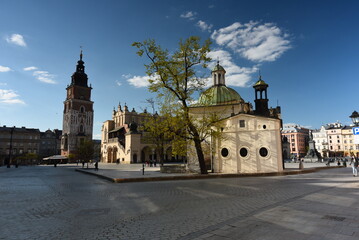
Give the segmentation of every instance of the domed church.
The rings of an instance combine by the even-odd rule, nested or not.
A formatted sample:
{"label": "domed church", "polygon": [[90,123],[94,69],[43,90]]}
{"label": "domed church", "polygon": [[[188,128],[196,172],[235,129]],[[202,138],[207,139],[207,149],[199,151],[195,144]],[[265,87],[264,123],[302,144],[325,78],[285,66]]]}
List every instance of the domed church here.
{"label": "domed church", "polygon": [[[212,71],[212,77],[213,85],[202,93],[199,98],[198,102],[190,107],[190,114],[196,118],[201,118],[205,115],[214,114],[220,119],[219,121],[221,136],[216,139],[209,139],[203,143],[203,149],[211,149],[205,152],[205,157],[207,168],[213,172],[220,173],[253,173],[276,172],[283,171],[282,149],[281,136],[280,130],[282,126],[280,107],[272,108],[268,108],[268,102],[267,93],[268,85],[260,76],[258,81],[254,84],[255,104],[254,110],[251,103],[246,101],[233,89],[226,86],[225,81],[226,70],[217,62]],[[188,152],[188,166],[191,171],[199,171],[199,167],[195,155],[194,149],[190,148]]]}

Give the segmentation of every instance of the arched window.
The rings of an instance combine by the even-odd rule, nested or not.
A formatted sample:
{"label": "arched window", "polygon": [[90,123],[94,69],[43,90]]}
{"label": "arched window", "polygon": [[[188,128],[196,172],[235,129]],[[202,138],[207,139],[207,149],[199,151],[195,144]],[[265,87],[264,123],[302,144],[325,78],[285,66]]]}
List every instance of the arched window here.
{"label": "arched window", "polygon": [[85,112],[85,110],[84,106],[81,106],[80,108],[80,112],[83,113]]}
{"label": "arched window", "polygon": [[80,133],[83,133],[84,132],[84,128],[83,125],[80,125]]}

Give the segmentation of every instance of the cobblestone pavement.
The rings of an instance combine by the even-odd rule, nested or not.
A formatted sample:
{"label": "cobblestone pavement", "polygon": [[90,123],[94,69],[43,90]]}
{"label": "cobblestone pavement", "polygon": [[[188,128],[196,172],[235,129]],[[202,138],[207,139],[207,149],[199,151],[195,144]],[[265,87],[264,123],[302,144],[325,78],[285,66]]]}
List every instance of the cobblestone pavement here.
{"label": "cobblestone pavement", "polygon": [[49,166],[9,168],[0,167],[0,239],[156,239],[219,239],[290,239],[359,239],[359,178],[351,176],[351,168],[340,168],[325,170],[309,174],[268,177],[230,178],[175,181],[127,183],[117,184],[92,176],[75,172],[73,167],[60,165],[56,168]]}

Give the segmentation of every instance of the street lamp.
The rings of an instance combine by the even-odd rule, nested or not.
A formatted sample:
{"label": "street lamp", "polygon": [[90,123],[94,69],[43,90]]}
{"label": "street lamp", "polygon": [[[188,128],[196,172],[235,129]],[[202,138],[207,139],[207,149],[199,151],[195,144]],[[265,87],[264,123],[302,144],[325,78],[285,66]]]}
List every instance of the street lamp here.
{"label": "street lamp", "polygon": [[10,129],[10,142],[9,153],[9,157],[7,165],[7,168],[10,168],[11,161],[12,149],[12,145],[13,133],[15,129],[15,125],[14,127]]}
{"label": "street lamp", "polygon": [[359,125],[359,113],[356,111],[352,111],[354,112],[350,115],[352,116],[348,116],[351,118],[354,125],[357,126]]}

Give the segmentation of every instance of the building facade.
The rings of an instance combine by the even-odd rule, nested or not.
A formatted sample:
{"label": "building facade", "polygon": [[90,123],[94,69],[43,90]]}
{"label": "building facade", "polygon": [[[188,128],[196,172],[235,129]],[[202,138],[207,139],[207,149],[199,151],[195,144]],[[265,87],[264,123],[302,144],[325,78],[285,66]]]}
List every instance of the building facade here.
{"label": "building facade", "polygon": [[13,127],[2,126],[0,129],[0,165],[4,165],[8,164],[9,159],[11,159],[11,164],[27,164],[27,162],[21,162],[21,159],[19,157],[26,155],[28,153],[34,154],[34,156],[39,154],[40,146],[40,137],[41,133],[40,133],[39,129],[28,128],[22,127],[21,128]]}
{"label": "building facade", "polygon": [[39,153],[40,157],[48,157],[54,155],[60,155],[61,153],[61,141],[62,131],[55,128],[52,132],[49,128],[49,130],[40,133],[40,146]]}
{"label": "building facade", "polygon": [[290,148],[291,158],[300,158],[304,157],[307,153],[307,149],[306,148],[309,137],[309,129],[307,128],[302,127],[298,125],[292,124],[284,124],[281,132],[282,136],[287,138],[289,143],[290,143]]}
{"label": "building facade", "polygon": [[329,156],[329,146],[328,141],[327,130],[326,126],[321,126],[321,128],[312,131],[313,135],[313,140],[315,143],[316,148],[323,158],[325,158]]}
{"label": "building facade", "polygon": [[[160,159],[156,150],[156,145],[150,142],[146,136],[146,132],[141,131],[140,128],[144,123],[146,119],[150,115],[146,110],[140,114],[133,108],[130,112],[126,103],[123,108],[119,103],[117,110],[114,109],[112,115],[112,120],[105,121],[102,126],[101,149],[101,161],[108,163],[122,163],[127,164],[134,163],[155,162],[159,162]],[[164,161],[172,161],[171,148],[169,144],[166,144],[164,152],[165,152]]]}
{"label": "building facade", "polygon": [[85,71],[84,61],[82,59],[83,55],[81,50],[80,59],[77,63],[76,69],[71,78],[71,84],[67,86],[66,90],[67,92],[66,100],[64,101],[63,122],[63,131],[61,139],[61,155],[68,156],[71,154],[76,154],[78,146],[86,140],[92,141],[93,129],[93,101],[91,101],[91,93],[92,87],[88,85],[88,77]]}
{"label": "building facade", "polygon": [[359,151],[359,145],[354,143],[354,136],[352,130],[353,126],[342,125],[341,123],[337,122],[328,124],[322,126],[320,130],[313,130],[313,138],[316,143],[317,149],[322,155],[324,157],[331,157],[329,158],[338,157],[345,157],[350,156],[354,154],[356,156]]}
{"label": "building facade", "polygon": [[[198,103],[190,108],[190,114],[195,118],[201,118],[208,114],[215,114],[220,118],[219,123],[221,127],[221,138],[205,140],[204,145],[208,142],[210,146],[202,146],[204,149],[209,147],[211,150],[209,154],[205,153],[206,163],[213,172],[220,173],[246,173],[269,172],[278,172],[283,170],[282,145],[282,140],[280,132],[282,125],[280,107],[272,108],[268,108],[267,90],[268,86],[260,77],[253,87],[255,91],[255,109],[253,110],[250,102],[245,102],[239,94],[233,89],[226,86],[225,81],[225,69],[217,63],[212,72],[213,86],[208,89],[201,94]],[[198,163],[193,146],[188,150],[188,166],[190,170],[198,172],[199,168]]]}

